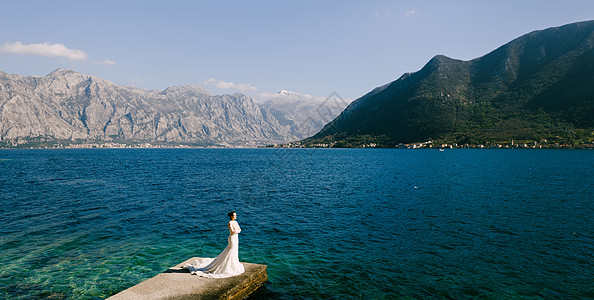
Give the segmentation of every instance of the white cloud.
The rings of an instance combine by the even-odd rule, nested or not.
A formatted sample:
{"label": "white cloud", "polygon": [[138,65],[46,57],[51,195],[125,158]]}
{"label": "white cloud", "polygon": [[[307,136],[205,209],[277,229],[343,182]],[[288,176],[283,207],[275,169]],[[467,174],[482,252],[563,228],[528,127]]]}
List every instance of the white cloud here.
{"label": "white cloud", "polygon": [[87,55],[84,51],[73,49],[69,49],[64,45],[59,43],[53,44],[48,42],[36,44],[24,44],[20,42],[6,42],[0,49],[0,53],[18,54],[29,55],[35,55],[51,57],[64,57],[73,60],[87,60]]}
{"label": "white cloud", "polygon": [[260,99],[265,101],[281,97],[278,93],[260,93],[259,96]]}
{"label": "white cloud", "polygon": [[405,11],[405,16],[408,16],[406,17],[411,16],[419,14],[414,10],[410,10],[406,12]]}
{"label": "white cloud", "polygon": [[257,88],[249,84],[241,83],[236,85],[236,88],[240,90],[247,90],[257,92],[258,90]]}
{"label": "white cloud", "polygon": [[258,90],[257,88],[249,84],[244,83],[240,83],[236,84],[232,82],[228,82],[220,80],[217,80],[213,78],[210,78],[203,83],[207,86],[214,86],[220,89],[235,89],[245,91],[250,91],[257,92]]}
{"label": "white cloud", "polygon": [[382,17],[387,16],[389,17],[391,15],[391,11],[388,9],[384,10],[381,10],[375,11],[374,16],[377,17]]}
{"label": "white cloud", "polygon": [[95,61],[94,64],[107,65],[116,65],[115,61],[109,60],[110,59],[106,59],[102,61]]}

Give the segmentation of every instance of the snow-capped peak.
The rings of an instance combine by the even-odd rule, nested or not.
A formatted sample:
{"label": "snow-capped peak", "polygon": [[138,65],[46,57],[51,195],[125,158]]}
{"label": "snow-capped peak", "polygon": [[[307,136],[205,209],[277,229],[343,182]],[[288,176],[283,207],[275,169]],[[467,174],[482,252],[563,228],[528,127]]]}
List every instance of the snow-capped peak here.
{"label": "snow-capped peak", "polygon": [[279,94],[283,96],[289,96],[296,97],[300,97],[301,95],[295,92],[285,90],[281,90],[280,92],[279,90]]}

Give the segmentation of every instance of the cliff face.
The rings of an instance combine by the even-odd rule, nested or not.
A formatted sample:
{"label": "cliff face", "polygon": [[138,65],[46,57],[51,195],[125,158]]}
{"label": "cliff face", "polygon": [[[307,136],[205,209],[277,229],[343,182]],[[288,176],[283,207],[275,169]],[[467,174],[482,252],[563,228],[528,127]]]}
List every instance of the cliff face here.
{"label": "cliff face", "polygon": [[[108,81],[69,70],[59,69],[43,77],[28,77],[0,72],[0,142],[8,143],[16,141],[23,143],[30,141],[45,143],[58,140],[85,142],[122,142],[135,143],[154,142],[167,144],[214,145],[249,146],[290,141],[304,137],[304,132],[295,129],[291,122],[281,124],[276,116],[270,112],[271,106],[261,104],[242,94],[224,95],[212,95],[197,86],[171,87],[162,91],[152,91],[116,85]],[[288,109],[278,116],[284,119],[291,119],[292,110]],[[318,124],[317,131],[324,125]]]}
{"label": "cliff face", "polygon": [[418,72],[406,74],[397,80],[376,89],[356,100],[342,113],[315,135],[313,139],[338,142],[358,136],[379,137],[392,143],[422,142],[431,139],[438,139],[461,143],[519,139],[536,139],[557,136],[569,137],[568,132],[585,131],[594,128],[594,32],[594,20],[536,31],[520,37],[484,56],[470,61],[457,60],[439,55],[433,58]]}

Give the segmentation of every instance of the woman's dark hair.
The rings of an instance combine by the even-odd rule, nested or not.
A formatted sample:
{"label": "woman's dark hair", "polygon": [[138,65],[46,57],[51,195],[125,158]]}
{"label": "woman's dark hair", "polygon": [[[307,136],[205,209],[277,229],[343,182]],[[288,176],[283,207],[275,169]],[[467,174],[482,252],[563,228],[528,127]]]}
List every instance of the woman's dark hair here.
{"label": "woman's dark hair", "polygon": [[230,219],[233,215],[233,214],[237,213],[234,211],[232,211],[228,213],[228,217],[230,217]]}

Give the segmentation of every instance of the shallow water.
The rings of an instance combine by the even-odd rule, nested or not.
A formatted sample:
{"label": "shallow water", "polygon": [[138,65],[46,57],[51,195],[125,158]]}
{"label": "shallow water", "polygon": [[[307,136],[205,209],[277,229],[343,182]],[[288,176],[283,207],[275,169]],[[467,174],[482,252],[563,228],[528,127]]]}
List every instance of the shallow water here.
{"label": "shallow water", "polygon": [[261,299],[339,298],[594,298],[594,230],[591,225],[594,214],[594,152],[577,150],[484,150],[454,149],[449,151],[381,149],[66,149],[58,150],[0,150],[0,297],[15,299],[102,299],[155,275],[192,256],[214,257],[227,245],[226,212],[236,210],[243,230],[240,236],[240,260],[268,265],[269,283],[253,297]]}

